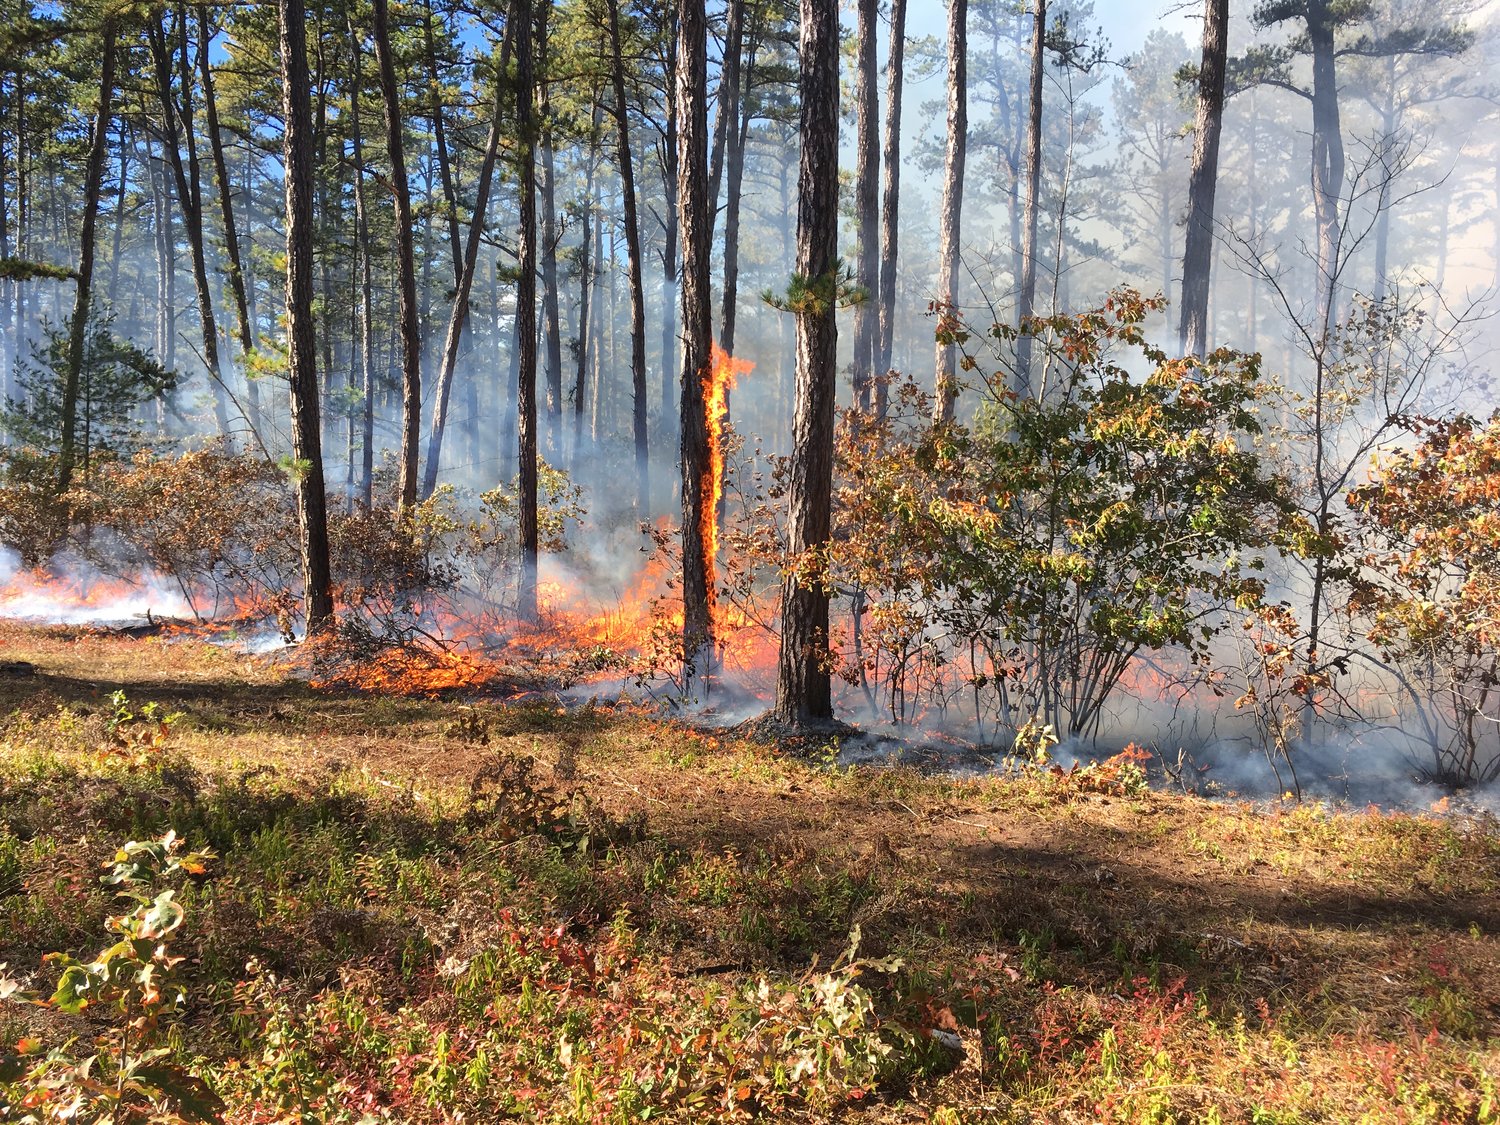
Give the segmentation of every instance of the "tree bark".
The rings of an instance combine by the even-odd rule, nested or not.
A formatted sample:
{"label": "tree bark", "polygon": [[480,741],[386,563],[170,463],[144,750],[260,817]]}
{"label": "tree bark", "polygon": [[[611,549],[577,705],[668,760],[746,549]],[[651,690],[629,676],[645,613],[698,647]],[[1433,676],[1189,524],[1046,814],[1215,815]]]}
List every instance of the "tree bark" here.
{"label": "tree bark", "polygon": [[1034,15],[1026,144],[1026,173],[1023,221],[1022,273],[1018,304],[1018,319],[1023,329],[1018,341],[1014,392],[1027,397],[1032,391],[1031,367],[1034,337],[1025,329],[1026,322],[1034,315],[1037,265],[1040,194],[1043,102],[1043,83],[1046,43],[1047,0],[1034,0]]}
{"label": "tree bark", "polygon": [[94,119],[84,186],[84,206],[73,314],[70,323],[70,331],[61,407],[61,432],[56,491],[60,496],[70,488],[77,456],[76,443],[77,412],[87,332],[92,302],[92,280],[95,258],[95,232],[114,91],[116,29],[113,18],[105,18],[101,30],[101,68],[99,84],[99,100]]}
{"label": "tree bark", "polygon": [[634,168],[620,37],[618,0],[609,0],[608,11],[615,118],[618,141],[618,165],[621,177],[623,222],[627,249],[627,264],[630,295],[630,326],[633,405],[633,428],[637,481],[636,514],[642,520],[649,515],[649,465],[645,311],[642,252],[637,205]]}
{"label": "tree bark", "polygon": [[[775,715],[781,722],[796,725],[832,720],[829,596],[821,581],[821,555],[830,537],[836,354],[835,302],[838,206],[838,102],[839,26],[836,6],[817,0],[801,0],[799,55],[801,107],[797,272],[811,283],[813,297],[796,311],[797,357],[792,450],[788,486],[790,553],[796,562],[783,582],[781,633]],[[960,10],[965,0],[951,0]]]}
{"label": "tree bark", "polygon": [[1182,274],[1179,334],[1183,352],[1202,357],[1206,352],[1208,308],[1211,280],[1216,184],[1224,98],[1228,35],[1229,0],[1205,0],[1202,50],[1189,195],[1189,212]]}
{"label": "tree bark", "polygon": [[405,158],[399,89],[389,35],[388,0],[373,0],[372,30],[381,86],[392,191],[394,195],[399,294],[399,321],[402,356],[402,438],[396,515],[402,520],[418,498],[421,407],[421,344],[415,274],[412,213]]}
{"label": "tree bark", "polygon": [[[753,36],[749,52],[736,77],[738,114],[726,156],[726,182],[724,245],[724,271],[721,320],[721,345],[726,353],[733,355],[736,345],[737,307],[740,231],[746,146],[751,118],[751,103],[743,92],[753,77],[758,47]],[[728,403],[728,393],[726,389],[726,408]]]}
{"label": "tree bark", "polygon": [[855,407],[867,413],[871,408],[878,317],[879,257],[879,117],[876,43],[879,23],[878,0],[858,0],[856,74],[854,97],[857,121],[855,184],[855,211],[858,233],[855,279],[864,296],[853,310],[853,353],[851,375]]}
{"label": "tree bark", "polygon": [[663,314],[661,344],[661,414],[665,438],[673,424],[673,386],[679,372],[677,315],[679,300],[679,205],[678,194],[680,138],[677,96],[680,4],[669,4],[670,24],[665,64],[666,98],[666,125],[663,143],[661,147],[664,202],[663,287]]}
{"label": "tree bark", "polygon": [[682,246],[681,299],[683,324],[680,378],[683,541],[684,655],[689,679],[711,676],[714,653],[713,618],[714,560],[709,558],[703,522],[712,517],[712,501],[706,494],[710,455],[706,422],[703,381],[709,369],[711,332],[710,253],[710,203],[708,196],[706,82],[706,23],[704,5],[698,0],[679,0],[675,95],[678,122],[677,199]]}
{"label": "tree bark", "polygon": [[313,292],[313,216],[312,121],[307,60],[304,0],[278,0],[284,129],[283,148],[286,212],[286,314],[289,357],[293,455],[299,466],[295,478],[305,593],[305,611],[308,637],[322,633],[332,622],[333,612],[324,476],[322,461],[315,334],[312,316]]}
{"label": "tree bark", "polygon": [[1338,99],[1335,46],[1335,15],[1329,11],[1330,0],[1308,0],[1306,22],[1312,57],[1312,181],[1317,239],[1318,292],[1316,297],[1317,327],[1320,336],[1331,331],[1337,299],[1336,295],[1342,234],[1339,210],[1345,175],[1345,156]]}
{"label": "tree bark", "polygon": [[539,125],[542,206],[540,240],[543,293],[543,337],[545,345],[545,375],[547,422],[546,441],[549,456],[555,464],[561,457],[562,410],[562,375],[561,318],[557,248],[559,239],[556,200],[556,165],[553,142],[553,118],[547,70],[551,67],[548,52],[549,17],[552,3],[548,0],[541,7],[538,17],[536,46],[540,64],[539,86],[540,90]]}
{"label": "tree bark", "polygon": [[900,157],[906,9],[908,0],[891,0],[891,36],[887,65],[887,104],[882,158],[883,166],[883,193],[881,219],[881,257],[878,332],[874,372],[880,377],[875,388],[875,412],[878,418],[884,418],[887,411],[888,388],[887,380],[892,370],[899,235]]}
{"label": "tree bark", "polygon": [[[967,0],[949,0],[948,25],[947,134],[940,226],[939,274],[936,299],[944,305],[953,305],[957,288],[963,188],[967,133]],[[939,422],[953,419],[957,390],[956,347],[939,341],[936,348],[936,412]]]}
{"label": "tree bark", "polygon": [[520,196],[519,275],[516,289],[517,411],[519,450],[518,503],[520,551],[517,610],[520,621],[535,622],[539,615],[537,579],[539,549],[538,508],[536,272],[536,193],[532,0],[516,0],[513,17],[519,21],[516,44],[518,64],[517,85],[517,117]]}

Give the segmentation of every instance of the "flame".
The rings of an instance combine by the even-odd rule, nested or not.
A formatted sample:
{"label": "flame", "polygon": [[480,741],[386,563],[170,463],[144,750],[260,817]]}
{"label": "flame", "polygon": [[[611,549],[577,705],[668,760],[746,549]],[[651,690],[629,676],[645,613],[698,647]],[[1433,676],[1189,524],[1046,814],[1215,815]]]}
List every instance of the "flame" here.
{"label": "flame", "polygon": [[194,610],[181,593],[168,590],[162,582],[142,575],[138,581],[84,574],[74,576],[53,574],[40,570],[24,570],[13,573],[0,588],[0,616],[63,625],[120,624],[150,617],[190,617]]}
{"label": "flame", "polygon": [[732,357],[715,342],[711,345],[711,359],[709,367],[702,377],[705,424],[708,441],[708,464],[700,486],[701,505],[700,526],[709,583],[711,609],[716,608],[716,600],[713,595],[713,573],[718,554],[720,533],[718,513],[723,492],[724,470],[724,439],[727,422],[727,398],[738,377],[753,370],[753,362]]}

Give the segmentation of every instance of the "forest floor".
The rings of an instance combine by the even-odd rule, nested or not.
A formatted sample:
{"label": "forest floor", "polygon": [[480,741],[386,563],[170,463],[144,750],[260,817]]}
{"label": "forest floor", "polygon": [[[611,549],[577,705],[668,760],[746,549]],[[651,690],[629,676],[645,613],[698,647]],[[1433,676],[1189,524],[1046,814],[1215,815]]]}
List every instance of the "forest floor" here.
{"label": "forest floor", "polygon": [[[186,1006],[162,1043],[220,1094],[230,1122],[767,1120],[901,1122],[1249,1121],[1500,1122],[1500,828],[1495,819],[1215,801],[1144,791],[1126,775],[957,779],[883,767],[835,768],[779,747],[657,718],[534,698],[518,704],[319,693],[274,661],[196,642],[0,623],[0,957],[11,975],[48,996],[58,973],[44,953],[96,954],[116,904],[97,876],[122,842],[175,833],[218,858],[180,891]],[[30,1056],[74,1036],[111,1045],[120,1017],[98,1004],[77,1015],[13,1004],[0,1008],[0,1046]]]}

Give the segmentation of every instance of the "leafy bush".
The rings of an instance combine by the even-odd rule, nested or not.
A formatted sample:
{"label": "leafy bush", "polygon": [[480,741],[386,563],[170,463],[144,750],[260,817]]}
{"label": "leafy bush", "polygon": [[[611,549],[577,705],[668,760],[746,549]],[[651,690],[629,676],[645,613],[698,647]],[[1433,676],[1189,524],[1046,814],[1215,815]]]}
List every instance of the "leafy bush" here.
{"label": "leafy bush", "polygon": [[1360,518],[1364,570],[1352,599],[1352,609],[1367,624],[1367,634],[1395,675],[1402,695],[1417,720],[1406,729],[1426,742],[1430,754],[1425,767],[1434,778],[1453,784],[1480,784],[1500,776],[1500,576],[1500,511],[1500,413],[1483,423],[1467,416],[1412,422],[1420,442],[1379,462],[1368,485],[1351,492],[1349,502]]}
{"label": "leafy bush", "polygon": [[[1232,606],[1252,609],[1263,602],[1262,556],[1291,532],[1285,488],[1255,452],[1261,377],[1257,358],[1219,350],[1205,359],[1172,358],[1146,341],[1144,322],[1162,303],[1124,289],[1092,312],[990,327],[992,363],[984,369],[974,335],[955,318],[944,332],[963,350],[962,368],[977,379],[982,403],[969,424],[933,422],[930,399],[910,383],[898,386],[888,418],[846,415],[838,441],[837,528],[825,553],[787,560],[775,522],[751,515],[761,559],[852,599],[845,673],[898,722],[933,708],[965,706],[998,737],[1032,722],[1052,726],[1059,739],[1096,733],[1108,702],[1141,655],[1171,647],[1204,664]],[[1022,334],[1035,339],[1040,392],[1029,399],[1011,392],[1007,357]]]}
{"label": "leafy bush", "polygon": [[77,488],[71,497],[75,515],[97,532],[92,549],[108,560],[122,544],[132,556],[172,579],[199,616],[214,617],[228,610],[254,611],[301,581],[295,513],[290,491],[280,470],[254,455],[230,453],[219,443],[173,456],[142,450],[127,461],[104,467],[89,486]]}

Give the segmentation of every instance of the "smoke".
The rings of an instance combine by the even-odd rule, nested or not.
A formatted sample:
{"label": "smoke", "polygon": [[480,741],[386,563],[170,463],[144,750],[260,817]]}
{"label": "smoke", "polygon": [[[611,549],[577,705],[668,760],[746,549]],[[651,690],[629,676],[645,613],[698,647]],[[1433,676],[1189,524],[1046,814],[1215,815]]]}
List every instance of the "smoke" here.
{"label": "smoke", "polygon": [[151,618],[184,618],[192,616],[192,608],[180,592],[171,588],[165,580],[144,570],[135,570],[130,578],[107,575],[82,560],[62,556],[53,560],[45,572],[25,570],[16,552],[0,546],[0,617],[48,624],[114,626],[138,624]]}

